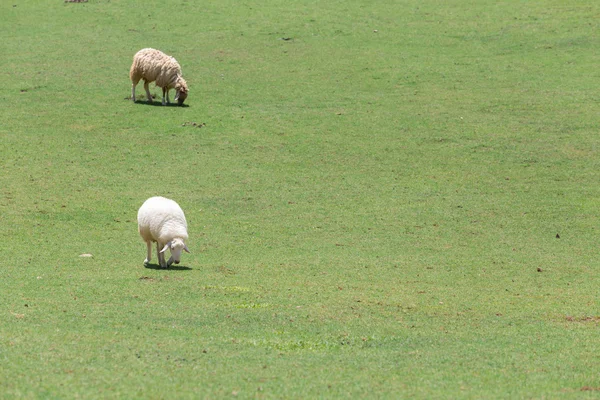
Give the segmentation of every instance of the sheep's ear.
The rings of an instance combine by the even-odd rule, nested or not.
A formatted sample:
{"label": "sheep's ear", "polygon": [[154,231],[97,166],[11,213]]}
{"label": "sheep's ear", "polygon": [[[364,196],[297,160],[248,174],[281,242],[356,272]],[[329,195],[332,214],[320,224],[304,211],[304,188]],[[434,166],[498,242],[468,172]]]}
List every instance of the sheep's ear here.
{"label": "sheep's ear", "polygon": [[174,101],[177,101],[179,97],[180,93],[180,92],[178,89],[176,92],[176,97],[175,95]]}
{"label": "sheep's ear", "polygon": [[187,246],[188,245],[184,245],[184,251],[187,251],[185,252],[190,253],[190,251]]}
{"label": "sheep's ear", "polygon": [[168,242],[163,248],[160,252],[161,253],[165,252],[166,250],[170,248],[171,242]]}

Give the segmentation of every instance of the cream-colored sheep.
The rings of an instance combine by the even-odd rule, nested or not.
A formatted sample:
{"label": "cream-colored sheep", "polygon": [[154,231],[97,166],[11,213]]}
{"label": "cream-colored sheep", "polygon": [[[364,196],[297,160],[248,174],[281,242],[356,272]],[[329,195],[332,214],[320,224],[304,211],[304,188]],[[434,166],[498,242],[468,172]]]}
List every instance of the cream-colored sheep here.
{"label": "cream-colored sheep", "polygon": [[158,50],[150,48],[146,48],[137,52],[134,57],[130,72],[130,78],[132,82],[132,101],[135,102],[135,89],[139,81],[143,79],[148,102],[152,103],[152,98],[148,86],[150,82],[155,82],[156,86],[161,87],[163,92],[162,103],[164,106],[169,101],[169,89],[176,89],[175,101],[182,105],[188,94],[188,89],[186,81],[182,77],[181,67],[176,59]]}

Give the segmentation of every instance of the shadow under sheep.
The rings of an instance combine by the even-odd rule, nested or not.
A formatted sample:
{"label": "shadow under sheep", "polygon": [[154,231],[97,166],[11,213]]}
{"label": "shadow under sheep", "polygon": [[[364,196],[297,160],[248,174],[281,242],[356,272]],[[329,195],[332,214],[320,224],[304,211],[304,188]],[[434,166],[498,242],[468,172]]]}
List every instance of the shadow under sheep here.
{"label": "shadow under sheep", "polygon": [[166,270],[179,271],[188,271],[193,269],[193,268],[185,266],[181,266],[172,264],[170,267],[165,268],[161,268],[159,264],[150,263],[145,266],[146,269],[161,270],[168,271]]}
{"label": "shadow under sheep", "polygon": [[[160,101],[154,101],[151,103],[147,101],[143,100],[136,100],[135,103],[137,105],[155,106],[159,106],[163,107],[162,102]],[[167,104],[163,106],[168,107],[181,107],[185,108],[190,107],[190,106],[184,103],[185,104],[180,105],[176,103],[167,103]]]}
{"label": "shadow under sheep", "polygon": [[[161,100],[154,101],[155,97],[153,95],[153,100],[152,102],[148,102],[143,95],[136,96],[136,98],[135,105],[158,106],[163,106]],[[186,108],[190,107],[189,105],[184,103],[185,104],[180,105],[177,103],[168,103],[164,106],[169,107],[181,107]],[[124,100],[132,101],[130,95],[129,97],[125,97]]]}

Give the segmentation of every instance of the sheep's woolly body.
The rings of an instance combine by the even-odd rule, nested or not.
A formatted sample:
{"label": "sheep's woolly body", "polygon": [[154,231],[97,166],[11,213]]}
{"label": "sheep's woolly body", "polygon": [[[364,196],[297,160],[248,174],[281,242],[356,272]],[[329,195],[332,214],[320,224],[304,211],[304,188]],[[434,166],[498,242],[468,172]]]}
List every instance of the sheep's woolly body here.
{"label": "sheep's woolly body", "polygon": [[130,77],[133,82],[139,82],[140,78],[150,82],[155,82],[156,85],[162,88],[167,87],[170,89],[175,88],[175,84],[178,77],[182,75],[180,66],[176,59],[158,50],[148,48],[140,50],[134,57],[130,71]]}
{"label": "sheep's woolly body", "polygon": [[174,89],[178,92],[177,96],[182,95],[183,99],[181,102],[187,97],[188,89],[186,81],[183,79],[181,68],[176,59],[158,50],[150,48],[139,50],[134,56],[132,65],[130,69],[130,78],[132,82],[132,100],[135,101],[135,87],[142,79],[145,81],[144,86],[149,97],[148,100],[151,101],[148,88],[148,84],[152,82],[163,89],[163,104],[166,102],[164,100],[165,92],[168,100],[168,90]]}
{"label": "sheep's woolly body", "polygon": [[162,197],[153,197],[145,201],[138,213],[138,226],[140,234],[145,241],[152,241],[165,243],[175,238],[188,239],[186,219],[182,209],[175,201]]}
{"label": "sheep's woolly body", "polygon": [[[182,250],[188,251],[185,243],[188,238],[186,219],[182,209],[175,201],[162,197],[151,197],[143,203],[138,212],[138,230],[141,237],[148,244],[148,256],[144,263],[146,263],[150,260],[152,243],[157,242],[157,254],[159,259],[159,263],[164,267],[164,254],[161,261],[161,251],[165,245],[170,245],[172,256],[169,261],[168,266],[174,259],[177,264]],[[174,248],[173,243],[182,243],[179,249]],[[174,251],[178,250],[177,255]]]}

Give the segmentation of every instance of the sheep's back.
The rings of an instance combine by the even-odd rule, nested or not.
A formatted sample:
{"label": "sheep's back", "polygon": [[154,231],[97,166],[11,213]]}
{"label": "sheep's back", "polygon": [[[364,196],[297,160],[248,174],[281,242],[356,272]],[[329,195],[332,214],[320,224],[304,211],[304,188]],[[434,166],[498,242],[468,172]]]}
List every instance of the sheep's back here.
{"label": "sheep's back", "polygon": [[173,87],[178,76],[181,76],[181,68],[176,59],[158,50],[150,48],[146,48],[139,51],[135,54],[130,72],[130,77],[136,75],[144,79],[149,82],[155,81],[155,84],[160,87]]}
{"label": "sheep's back", "polygon": [[145,202],[138,211],[138,229],[142,237],[147,240],[166,242],[176,237],[187,240],[188,236],[187,231],[187,222],[183,211],[175,201],[161,197],[152,197]]}

